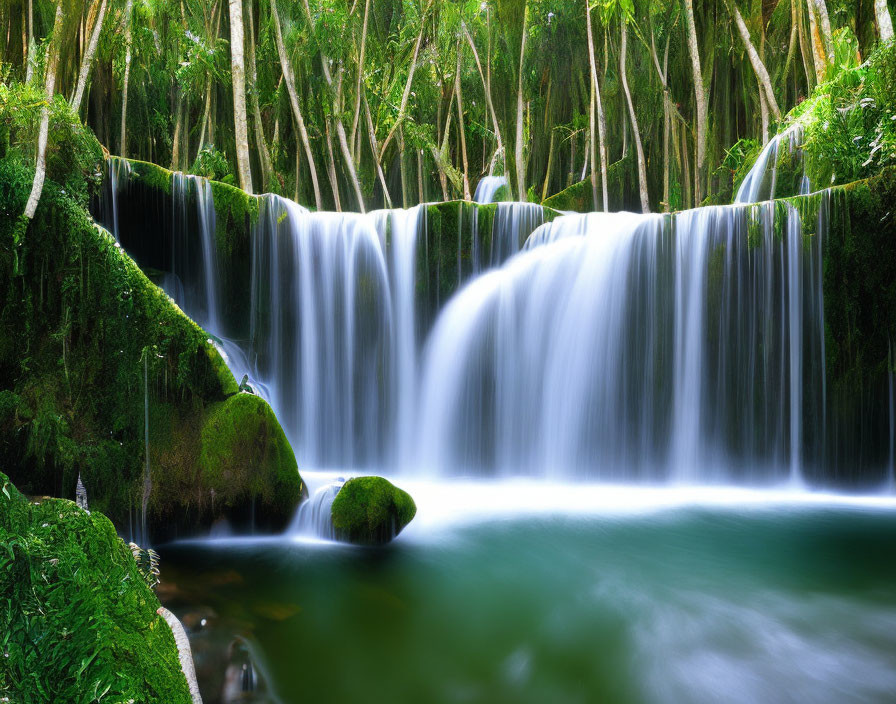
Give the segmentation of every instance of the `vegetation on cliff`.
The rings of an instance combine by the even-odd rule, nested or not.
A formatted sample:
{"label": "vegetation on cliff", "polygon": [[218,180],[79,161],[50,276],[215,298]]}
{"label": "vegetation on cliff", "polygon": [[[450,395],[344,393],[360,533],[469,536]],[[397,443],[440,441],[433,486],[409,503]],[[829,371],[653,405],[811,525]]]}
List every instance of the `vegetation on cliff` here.
{"label": "vegetation on cliff", "polygon": [[0,700],[15,702],[55,702],[134,701],[176,704],[192,702],[172,632],[157,611],[160,603],[145,581],[129,549],[119,537],[110,521],[98,511],[88,513],[67,500],[44,498],[28,501],[1,472],[0,477],[0,607]]}

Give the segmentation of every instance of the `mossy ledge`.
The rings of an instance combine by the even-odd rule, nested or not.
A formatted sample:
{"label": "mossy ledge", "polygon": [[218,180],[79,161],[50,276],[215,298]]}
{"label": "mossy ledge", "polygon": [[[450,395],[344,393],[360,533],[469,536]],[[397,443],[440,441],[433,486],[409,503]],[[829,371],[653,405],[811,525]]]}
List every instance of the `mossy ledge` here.
{"label": "mossy ledge", "polygon": [[384,478],[372,476],[354,478],[345,483],[333,501],[331,515],[337,539],[359,545],[380,545],[390,542],[411,522],[416,514],[416,504],[408,493],[396,487]]}
{"label": "mossy ledge", "polygon": [[3,656],[0,660],[0,698],[4,701],[135,701],[164,704],[189,704],[192,700],[180,663],[173,633],[158,612],[159,601],[143,579],[129,549],[117,535],[111,522],[98,511],[87,513],[68,500],[44,498],[31,502],[18,492],[6,476],[0,473],[0,576],[0,593],[9,608],[0,609],[0,631],[3,635]]}
{"label": "mossy ledge", "polygon": [[[80,472],[93,506],[107,514],[124,534],[135,534],[143,498],[145,449],[144,403],[148,395],[151,486],[146,518],[149,537],[154,541],[201,532],[222,516],[247,527],[256,518],[258,527],[274,530],[284,527],[304,492],[291,450],[273,413],[259,400],[225,403],[239,388],[207,334],[180,311],[162,290],[153,285],[108,233],[95,225],[78,201],[49,179],[37,212],[20,245],[15,244],[13,229],[28,197],[31,170],[9,159],[0,161],[0,285],[5,303],[0,314],[0,324],[10,333],[0,337],[0,461],[17,484],[30,494],[72,496]],[[213,437],[216,448],[229,447],[244,462],[220,468],[225,481],[210,481],[216,475],[202,471],[203,437]],[[259,437],[250,439],[239,422],[224,423],[222,415],[254,406],[253,426]],[[232,431],[229,437],[207,432],[209,422]]]}

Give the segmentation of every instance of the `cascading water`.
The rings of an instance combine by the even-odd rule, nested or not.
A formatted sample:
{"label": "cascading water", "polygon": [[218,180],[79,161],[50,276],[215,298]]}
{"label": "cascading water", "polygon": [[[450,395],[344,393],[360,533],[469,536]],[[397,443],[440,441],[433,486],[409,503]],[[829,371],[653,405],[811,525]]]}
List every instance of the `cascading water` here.
{"label": "cascading water", "polygon": [[[215,336],[238,379],[248,373],[253,387],[272,403],[304,469],[358,470],[415,475],[499,475],[637,481],[799,483],[807,466],[816,474],[827,449],[822,251],[829,197],[819,196],[819,219],[806,227],[796,208],[782,202],[702,208],[673,215],[595,214],[562,216],[543,224],[545,210],[534,204],[495,204],[490,232],[480,232],[480,211],[458,206],[457,227],[472,226],[473,246],[462,251],[461,237],[430,241],[430,207],[360,214],[313,213],[278,196],[262,196],[246,256],[251,277],[233,289],[232,274],[219,278],[212,191],[204,180],[174,175],[172,253],[166,289]],[[422,277],[452,273],[454,252],[431,248],[457,247],[454,297],[421,307],[421,292],[433,283]],[[768,169],[778,161],[769,148],[747,179],[753,192],[775,181]],[[235,297],[247,300],[244,329],[227,318]],[[783,140],[794,149],[800,141],[795,128]]]}
{"label": "cascading water", "polygon": [[[741,184],[735,198],[735,203],[742,204],[755,203],[781,197],[808,194],[810,190],[810,184],[804,170],[802,143],[804,133],[801,123],[796,123],[771,139],[761,152],[755,163]],[[782,184],[779,180],[786,177],[797,178],[797,183]]]}
{"label": "cascading water", "polygon": [[485,176],[478,183],[474,196],[474,202],[481,204],[489,204],[494,202],[499,190],[509,185],[505,177],[491,176]]}
{"label": "cascading water", "polygon": [[821,391],[802,379],[802,370],[822,365],[823,337],[819,237],[803,239],[799,216],[790,208],[781,241],[775,233],[774,205],[706,208],[669,217],[625,214],[566,216],[533,233],[525,252],[467,286],[446,308],[426,346],[417,462],[431,472],[449,475],[461,468],[467,471],[561,477],[695,481],[775,478],[783,466],[793,478],[801,472],[803,402],[820,406]]}
{"label": "cascading water", "polygon": [[331,517],[331,509],[333,502],[343,485],[342,481],[326,484],[317,490],[311,498],[300,505],[289,531],[296,534],[314,536],[322,539],[335,540],[336,536]]}

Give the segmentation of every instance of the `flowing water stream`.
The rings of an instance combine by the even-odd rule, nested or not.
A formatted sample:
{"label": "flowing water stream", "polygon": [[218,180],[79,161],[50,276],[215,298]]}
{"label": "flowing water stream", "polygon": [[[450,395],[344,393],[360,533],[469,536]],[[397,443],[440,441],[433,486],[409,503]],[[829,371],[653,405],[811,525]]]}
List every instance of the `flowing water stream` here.
{"label": "flowing water stream", "polygon": [[[532,702],[893,701],[896,697],[896,504],[888,494],[862,499],[816,492],[838,474],[829,463],[832,429],[826,385],[823,262],[830,199],[822,193],[809,219],[791,203],[751,202],[775,196],[779,151],[795,154],[800,136],[793,130],[766,148],[733,204],[670,215],[598,214],[554,216],[531,204],[497,203],[490,234],[479,231],[478,212],[471,223],[472,261],[462,266],[461,236],[457,236],[457,288],[448,300],[422,301],[431,284],[419,262],[430,255],[429,207],[359,214],[314,213],[277,196],[263,196],[247,256],[250,275],[235,307],[222,264],[212,191],[203,179],[173,175],[170,240],[162,283],[179,304],[214,335],[234,373],[270,401],[289,437],[307,482],[319,490],[301,509],[287,536],[201,541],[166,548],[163,598],[188,622],[207,701],[228,701],[243,688],[255,701]],[[328,510],[342,479],[371,472],[388,475],[418,499],[418,518],[389,550],[361,551],[331,542]],[[882,486],[893,473],[893,372],[889,372],[887,409],[867,481]],[[111,228],[127,249],[143,246],[118,222],[129,169],[113,161]],[[488,234],[486,254],[475,244]]]}

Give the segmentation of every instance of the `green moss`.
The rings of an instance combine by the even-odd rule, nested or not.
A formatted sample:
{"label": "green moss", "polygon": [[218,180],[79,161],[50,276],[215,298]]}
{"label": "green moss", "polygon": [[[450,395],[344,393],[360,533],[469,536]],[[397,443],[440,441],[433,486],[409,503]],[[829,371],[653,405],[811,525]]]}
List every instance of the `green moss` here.
{"label": "green moss", "polygon": [[2,638],[0,665],[0,695],[12,701],[129,701],[172,703],[191,701],[171,630],[157,612],[159,601],[141,577],[134,559],[108,519],[97,511],[87,514],[70,501],[45,498],[31,504],[0,473],[0,581],[0,631]]}
{"label": "green moss", "polygon": [[382,477],[361,477],[348,480],[334,499],[331,510],[333,526],[340,540],[362,545],[375,545],[387,543],[399,534],[404,527],[413,519],[416,513],[416,506],[411,496]]}
{"label": "green moss", "polygon": [[[76,198],[48,179],[36,216],[17,245],[14,217],[0,217],[0,286],[5,304],[0,310],[0,325],[10,333],[0,336],[0,406],[0,466],[8,468],[15,482],[30,493],[73,496],[76,477],[81,473],[93,504],[126,530],[141,503],[145,456],[143,399],[148,391],[150,411],[150,461],[153,490],[150,497],[148,521],[152,537],[162,538],[207,527],[217,516],[202,483],[199,465],[200,439],[210,408],[237,392],[237,384],[204,330],[184,315],[162,290],[153,285],[107,232],[95,226]],[[12,160],[0,160],[0,215],[21,213],[30,188],[30,171]],[[143,174],[163,174],[146,166]]]}
{"label": "green moss", "polygon": [[543,205],[559,211],[567,211],[584,213],[594,211],[593,196],[590,179],[586,179],[573,185],[543,201]]}
{"label": "green moss", "polygon": [[212,407],[201,433],[201,448],[199,462],[203,489],[228,511],[238,510],[253,501],[256,505],[256,512],[264,515],[266,522],[280,528],[285,527],[305,492],[291,447],[273,411],[263,399],[248,393],[239,393]]}
{"label": "green moss", "polygon": [[172,187],[172,180],[173,172],[155,164],[143,161],[128,159],[127,161],[131,168],[131,178],[141,180],[147,187],[158,190],[170,195]]}

